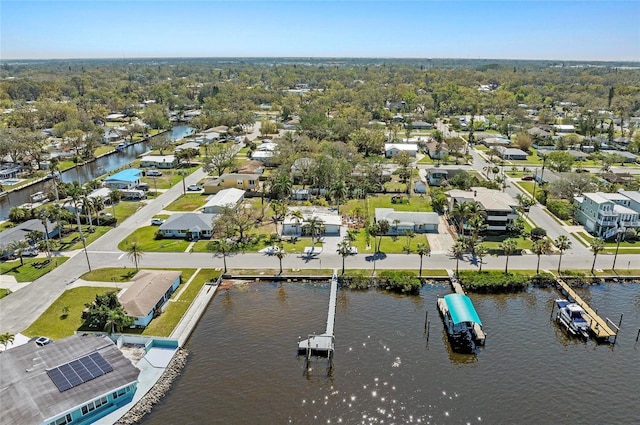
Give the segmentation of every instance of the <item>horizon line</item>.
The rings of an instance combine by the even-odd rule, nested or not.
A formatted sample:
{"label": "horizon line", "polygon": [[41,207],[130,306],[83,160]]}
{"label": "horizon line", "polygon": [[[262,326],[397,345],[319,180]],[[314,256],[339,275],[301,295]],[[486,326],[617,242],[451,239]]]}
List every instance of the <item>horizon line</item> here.
{"label": "horizon line", "polygon": [[142,56],[120,57],[110,56],[108,57],[70,57],[48,58],[0,58],[0,62],[13,61],[59,61],[70,60],[74,61],[81,60],[121,60],[160,59],[381,59],[396,60],[400,59],[405,60],[480,60],[511,61],[545,61],[550,62],[554,61],[569,62],[598,62],[602,63],[611,62],[640,63],[640,58],[635,60],[627,59],[583,59],[533,58],[507,58],[485,57],[419,57],[385,56]]}

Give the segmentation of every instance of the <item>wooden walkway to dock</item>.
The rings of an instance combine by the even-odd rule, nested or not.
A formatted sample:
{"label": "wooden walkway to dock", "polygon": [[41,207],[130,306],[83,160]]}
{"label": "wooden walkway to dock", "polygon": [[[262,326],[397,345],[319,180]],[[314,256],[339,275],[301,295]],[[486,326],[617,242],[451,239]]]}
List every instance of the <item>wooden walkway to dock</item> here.
{"label": "wooden walkway to dock", "polygon": [[307,357],[312,352],[317,355],[325,355],[330,356],[334,349],[334,332],[335,316],[337,297],[337,285],[338,281],[337,270],[334,270],[331,282],[329,305],[325,332],[320,335],[311,335],[305,340],[299,341],[298,346],[298,353],[307,353]]}
{"label": "wooden walkway to dock", "polygon": [[600,317],[568,284],[561,279],[555,279],[562,293],[567,296],[570,302],[574,302],[580,306],[586,313],[586,317],[585,318],[589,324],[591,331],[598,340],[608,340],[616,336],[616,332],[606,323],[610,319],[605,320]]}

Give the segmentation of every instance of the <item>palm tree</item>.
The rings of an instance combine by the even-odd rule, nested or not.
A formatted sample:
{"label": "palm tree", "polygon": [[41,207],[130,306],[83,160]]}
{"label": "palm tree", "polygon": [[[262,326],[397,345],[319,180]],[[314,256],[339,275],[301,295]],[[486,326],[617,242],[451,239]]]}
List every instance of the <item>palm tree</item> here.
{"label": "palm tree", "polygon": [[482,244],[480,244],[475,247],[475,254],[478,258],[480,267],[479,268],[479,272],[482,272],[483,258],[487,255],[489,254],[489,248]]}
{"label": "palm tree", "polygon": [[349,240],[345,237],[338,245],[337,252],[342,258],[342,275],[344,275],[345,271],[345,258],[351,254],[351,246]]}
{"label": "palm tree", "polygon": [[285,199],[290,196],[293,185],[289,175],[284,173],[280,173],[272,179],[270,186],[271,190],[271,194],[277,199]]}
{"label": "palm tree", "polygon": [[49,169],[51,174],[54,190],[56,201],[57,203],[59,200],[59,196],[58,189],[57,176],[56,174],[59,170],[59,158],[57,157],[52,157],[49,161]]}
{"label": "palm tree", "polygon": [[605,241],[601,238],[596,238],[591,241],[591,243],[590,248],[594,255],[594,258],[591,269],[591,272],[593,275],[596,262],[597,256],[599,253],[605,249]]}
{"label": "palm tree", "polygon": [[463,226],[468,214],[470,202],[456,202],[453,206],[450,213],[455,219],[459,229],[459,234],[463,234],[464,230]]}
{"label": "palm tree", "polygon": [[122,192],[119,190],[112,190],[109,194],[109,200],[111,204],[113,212],[113,216],[116,217],[115,205],[121,200],[122,196]]}
{"label": "palm tree", "polygon": [[454,257],[455,257],[456,261],[456,276],[458,276],[459,270],[459,261],[462,256],[465,252],[466,251],[466,247],[464,243],[458,239],[451,248],[451,252]]}
{"label": "palm tree", "polygon": [[505,240],[500,244],[500,247],[503,251],[506,256],[505,270],[505,274],[509,273],[508,272],[508,263],[510,255],[513,254],[517,247],[517,242],[514,238],[510,238]]}
{"label": "palm tree", "polygon": [[[472,254],[476,254],[475,253],[476,244],[480,241],[480,233],[487,229],[488,225],[486,223],[484,218],[481,214],[477,214],[472,216],[467,222],[471,229],[471,235],[469,243],[471,252]],[[481,211],[486,215],[487,212]]]}
{"label": "palm tree", "polygon": [[1,334],[0,335],[0,344],[3,345],[5,351],[6,350],[8,345],[14,342],[16,336],[8,332],[5,333]]}
{"label": "palm tree", "polygon": [[320,218],[315,216],[311,216],[307,221],[304,226],[308,228],[308,232],[311,237],[312,251],[315,246],[316,238],[321,235],[324,230],[324,221]]}
{"label": "palm tree", "polygon": [[406,245],[404,248],[406,253],[409,254],[411,249],[410,250],[410,245],[411,239],[415,237],[415,233],[413,230],[409,229],[404,229],[403,234],[406,238]]}
{"label": "palm tree", "polygon": [[40,220],[43,225],[44,229],[44,235],[46,246],[47,256],[50,261],[51,259],[51,254],[49,240],[49,231],[48,226],[49,220],[52,214],[50,207],[45,207],[35,211],[36,218]]}
{"label": "palm tree", "polygon": [[272,219],[275,225],[275,231],[278,235],[278,222],[283,221],[287,213],[287,207],[285,203],[279,200],[274,200],[276,201],[271,202],[271,208],[273,212]]}
{"label": "palm tree", "polygon": [[226,257],[228,253],[232,251],[234,247],[233,244],[229,243],[227,239],[219,239],[221,240],[212,241],[208,242],[206,246],[207,250],[214,253],[221,253],[223,256],[224,273],[227,273],[227,268]]}
{"label": "palm tree", "polygon": [[377,222],[378,230],[377,236],[379,237],[378,245],[376,253],[377,252],[379,252],[381,245],[382,237],[388,233],[389,231],[390,226],[388,221],[386,220],[381,220]]}
{"label": "palm tree", "polygon": [[15,240],[9,244],[8,248],[16,254],[20,259],[21,266],[24,266],[23,257],[24,250],[25,250],[30,247],[29,246],[28,242],[25,240]]}
{"label": "palm tree", "polygon": [[125,327],[131,326],[134,323],[135,319],[126,315],[121,306],[118,308],[109,310],[108,312],[104,329],[106,331],[110,334],[121,331]]}
{"label": "palm tree", "polygon": [[72,200],[75,212],[79,235],[82,243],[89,271],[91,271],[91,267],[88,254],[86,248],[86,242],[82,232],[82,228],[80,220],[80,202],[85,193],[85,191],[77,182],[73,182],[73,185],[69,188],[68,193]]}
{"label": "palm tree", "polygon": [[334,185],[331,189],[331,194],[336,201],[337,205],[337,211],[339,215],[339,209],[342,201],[347,197],[348,193],[348,189],[344,181],[340,180],[334,184]]}
{"label": "palm tree", "polygon": [[143,258],[143,253],[138,243],[134,241],[130,245],[127,252],[128,257],[133,261],[136,269],[137,272],[138,270],[139,261]]}
{"label": "palm tree", "polygon": [[302,211],[298,209],[293,209],[288,212],[288,216],[293,219],[295,219],[296,232],[296,236],[298,236],[300,232],[299,229],[304,218]]}
{"label": "palm tree", "polygon": [[533,243],[532,250],[537,256],[537,263],[536,274],[539,274],[539,268],[541,255],[547,253],[550,247],[550,242],[548,239],[544,238],[536,241]]}
{"label": "palm tree", "polygon": [[571,248],[572,244],[572,243],[568,238],[568,237],[564,235],[560,235],[554,242],[555,247],[560,251],[560,254],[558,266],[558,274],[560,274],[561,268],[561,262],[563,253]]}
{"label": "palm tree", "polygon": [[279,259],[279,274],[281,275],[283,271],[282,264],[282,260],[287,254],[282,244],[279,244],[277,248],[274,255]]}
{"label": "palm tree", "polygon": [[426,256],[430,255],[431,251],[430,246],[426,243],[418,243],[416,248],[416,252],[420,257],[420,264],[419,275],[421,278],[422,274],[423,262],[423,257]]}

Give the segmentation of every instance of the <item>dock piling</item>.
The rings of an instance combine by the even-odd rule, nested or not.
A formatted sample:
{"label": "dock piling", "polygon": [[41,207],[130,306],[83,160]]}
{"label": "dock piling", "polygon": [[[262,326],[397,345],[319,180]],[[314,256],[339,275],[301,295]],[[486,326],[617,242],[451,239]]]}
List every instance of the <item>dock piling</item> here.
{"label": "dock piling", "polygon": [[427,322],[427,342],[429,341],[430,327],[430,322]]}
{"label": "dock piling", "polygon": [[427,331],[428,315],[428,310],[426,310],[425,315],[424,332],[425,334]]}
{"label": "dock piling", "polygon": [[638,332],[635,340],[637,343],[640,337],[640,329],[639,327]]}

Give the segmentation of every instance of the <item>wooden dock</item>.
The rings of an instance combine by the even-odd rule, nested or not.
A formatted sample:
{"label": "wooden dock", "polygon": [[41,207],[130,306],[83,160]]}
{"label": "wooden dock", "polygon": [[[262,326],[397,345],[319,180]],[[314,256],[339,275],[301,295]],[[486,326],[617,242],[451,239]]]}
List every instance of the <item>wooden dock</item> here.
{"label": "wooden dock", "polygon": [[607,321],[617,328],[609,319],[603,320],[568,284],[561,279],[555,279],[558,285],[562,294],[566,296],[570,302],[574,302],[580,306],[586,313],[585,318],[589,324],[591,333],[594,335],[597,340],[604,341],[608,341],[612,338],[615,338],[617,333],[608,325]]}
{"label": "wooden dock", "polygon": [[330,296],[328,312],[325,332],[320,335],[309,335],[307,339],[298,342],[298,353],[306,353],[308,358],[311,355],[332,357],[331,356],[334,350],[334,333],[335,315],[337,296],[337,282],[338,284],[337,270],[334,270],[331,282]]}

